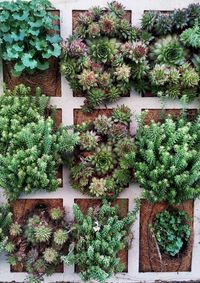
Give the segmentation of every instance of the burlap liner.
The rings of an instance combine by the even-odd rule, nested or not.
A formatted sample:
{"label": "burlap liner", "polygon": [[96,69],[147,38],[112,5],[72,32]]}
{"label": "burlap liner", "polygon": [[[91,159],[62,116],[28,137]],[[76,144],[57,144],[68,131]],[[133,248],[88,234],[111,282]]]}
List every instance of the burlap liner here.
{"label": "burlap liner", "polygon": [[[23,73],[20,77],[16,77],[12,76],[11,71],[12,68],[14,64],[11,62],[3,62],[3,79],[8,88],[13,89],[16,85],[21,84],[25,84],[26,86],[30,86],[32,90],[31,93],[33,96],[35,92],[35,88],[39,86],[44,94],[48,96],[61,96],[61,77],[59,69],[59,58],[51,57],[53,58],[48,59],[49,65],[49,69],[44,71],[37,71],[33,74]],[[59,10],[55,10],[51,12],[55,15],[60,16],[60,12]],[[55,25],[56,24],[60,25],[60,21],[55,21]],[[48,34],[52,34],[51,30]]]}
{"label": "burlap liner", "polygon": [[74,109],[73,111],[74,119],[74,123],[75,125],[80,124],[84,122],[94,121],[99,115],[104,115],[108,117],[110,117],[112,114],[113,109],[96,109],[90,114],[85,113],[80,109]]}
{"label": "burlap liner", "polygon": [[[181,110],[182,109],[164,109],[164,111],[161,109],[142,109],[142,111],[147,110],[148,110],[148,112],[145,118],[144,123],[146,124],[150,124],[151,120],[153,120],[156,122],[162,122],[163,115],[163,113],[165,118],[166,116],[170,114],[175,119],[179,117]],[[193,120],[197,112],[197,109],[187,109],[187,117],[188,121],[189,121]]]}
{"label": "burlap liner", "polygon": [[[140,217],[140,244],[139,267],[139,272],[178,272],[191,271],[192,250],[193,244],[193,222],[190,222],[189,224],[191,231],[191,235],[189,240],[183,251],[177,256],[173,258],[163,253],[159,253],[157,243],[150,230],[149,225],[152,224],[154,218],[156,214],[168,208],[169,206],[165,202],[161,202],[153,205],[149,204],[146,200],[142,200],[141,204]],[[190,217],[193,217],[193,201],[188,201],[180,205],[175,207],[187,212]]]}
{"label": "burlap liner", "polygon": [[[74,203],[78,204],[83,214],[87,213],[88,209],[91,207],[95,209],[96,208],[100,205],[102,201],[99,199],[74,199]],[[127,199],[117,199],[112,203],[113,207],[114,205],[118,205],[119,207],[119,214],[121,217],[125,217],[126,216],[128,212],[129,200]],[[123,272],[128,272],[128,247],[127,247],[118,253],[118,257],[120,258],[121,264],[122,262],[125,266],[125,268]],[[75,272],[77,273],[81,271],[78,268],[78,266],[75,266]]]}
{"label": "burlap liner", "polygon": [[[44,205],[46,206],[48,211],[49,211],[53,208],[57,208],[58,207],[62,209],[63,209],[63,199],[21,199],[16,201],[12,204],[13,220],[14,221],[20,221],[26,214],[31,212],[36,206],[40,205]],[[24,266],[20,265],[15,265],[17,266],[10,266],[10,271],[13,272],[26,272],[26,268]],[[62,273],[64,272],[64,268],[63,264],[61,264],[56,267],[55,273]]]}

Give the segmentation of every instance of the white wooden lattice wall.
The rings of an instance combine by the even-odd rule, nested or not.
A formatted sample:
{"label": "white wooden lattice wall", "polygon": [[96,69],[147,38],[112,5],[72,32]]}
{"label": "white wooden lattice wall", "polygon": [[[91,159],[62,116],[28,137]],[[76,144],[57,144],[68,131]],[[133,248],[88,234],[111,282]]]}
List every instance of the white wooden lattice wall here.
{"label": "white wooden lattice wall", "polygon": [[[134,239],[132,244],[132,248],[129,251],[129,272],[116,275],[108,281],[114,283],[153,282],[156,280],[180,281],[187,280],[200,280],[200,200],[196,200],[194,207],[194,225],[195,231],[191,272],[169,273],[139,273],[139,216],[133,228]],[[128,10],[132,10],[132,23],[139,26],[141,16],[144,10],[171,10],[175,8],[182,8],[186,7],[191,3],[199,3],[199,1],[185,0],[121,0],[120,2],[124,4]],[[60,10],[61,20],[61,35],[64,39],[72,33],[72,10],[84,10],[96,5],[105,6],[108,1],[100,0],[54,0],[53,3],[56,8]],[[79,108],[83,103],[84,98],[78,97],[73,97],[67,82],[63,76],[62,81],[62,97],[51,97],[51,104],[55,105],[59,108],[62,108],[62,119],[65,126],[73,123],[73,108]],[[48,193],[42,192],[26,196],[21,198],[63,198],[64,205],[67,213],[68,218],[72,219],[72,206],[75,198],[84,198],[85,196],[71,188],[68,181],[68,171],[64,168],[63,177],[63,187],[52,193]],[[117,104],[125,104],[129,106],[135,114],[141,113],[141,109],[161,108],[161,103],[158,98],[144,98],[132,92],[130,97],[122,98]],[[6,261],[6,258],[3,254],[0,258],[0,281],[7,282],[11,281],[24,282],[26,275],[25,273],[11,273],[9,265]],[[74,266],[66,267],[63,274],[55,274],[50,277],[45,279],[45,283],[48,282],[64,281],[73,282],[81,282],[77,274],[74,273]],[[141,190],[137,184],[133,184],[120,195],[121,198],[129,198],[129,208],[131,211],[134,207],[134,198],[140,196]],[[178,101],[168,101],[164,108],[180,108],[181,106]],[[0,93],[2,93],[2,87],[3,77],[1,64],[0,66]],[[134,119],[130,127],[133,134],[136,130],[136,123]],[[197,105],[195,102],[187,107],[196,109]],[[5,200],[1,194],[0,188],[0,202]],[[115,107],[116,104],[110,104],[109,107]]]}

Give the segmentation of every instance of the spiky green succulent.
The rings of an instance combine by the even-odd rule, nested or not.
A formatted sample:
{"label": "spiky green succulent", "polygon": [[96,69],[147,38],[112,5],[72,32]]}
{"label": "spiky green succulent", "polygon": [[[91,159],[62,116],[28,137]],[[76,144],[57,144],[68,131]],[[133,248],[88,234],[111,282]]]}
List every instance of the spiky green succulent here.
{"label": "spiky green succulent", "polygon": [[186,53],[184,48],[181,44],[177,36],[173,36],[169,35],[165,37],[158,40],[157,41],[151,49],[151,55],[152,59],[161,64],[164,64],[172,66],[180,65],[184,63],[186,58]]}
{"label": "spiky green succulent", "polygon": [[115,148],[116,149],[114,149],[117,155],[122,157],[126,154],[127,154],[131,152],[135,152],[135,148],[134,139],[132,138],[133,139],[126,137],[122,139],[121,139],[116,143]]}
{"label": "spiky green succulent", "polygon": [[117,106],[114,110],[113,108],[112,117],[115,123],[116,122],[122,123],[128,125],[128,124],[130,121],[132,115],[131,112],[130,108],[129,108],[123,104],[124,105]]}
{"label": "spiky green succulent", "polygon": [[109,13],[111,14],[106,14],[101,16],[99,23],[101,31],[103,34],[108,35],[110,36],[115,34],[117,25],[116,18],[113,14]]}
{"label": "spiky green succulent", "polygon": [[105,99],[105,94],[103,90],[99,88],[100,89],[96,88],[91,88],[93,89],[89,90],[88,94],[87,101],[89,107],[94,108],[102,104]]}
{"label": "spiky green succulent", "polygon": [[52,234],[52,228],[45,225],[39,225],[35,227],[34,226],[35,241],[39,243],[48,242]]}
{"label": "spiky green succulent", "polygon": [[64,211],[59,208],[52,208],[50,211],[50,215],[53,221],[54,220],[58,220],[62,218],[64,213],[62,212]]}
{"label": "spiky green succulent", "polygon": [[104,115],[99,115],[94,121],[94,127],[98,134],[99,133],[100,133],[104,135],[108,134],[109,130],[111,126],[111,118],[108,117]]}
{"label": "spiky green succulent", "polygon": [[123,81],[128,82],[131,74],[131,67],[125,64],[120,65],[122,66],[117,67],[115,73],[114,71],[114,75],[115,75],[117,80],[119,81]]}
{"label": "spiky green succulent", "polygon": [[182,77],[182,85],[187,88],[197,87],[200,79],[199,74],[192,68],[187,64],[185,64],[181,67]]}
{"label": "spiky green succulent", "polygon": [[9,232],[11,236],[15,237],[20,235],[22,232],[21,225],[18,223],[13,223],[10,227],[10,228]]}
{"label": "spiky green succulent", "polygon": [[152,32],[155,24],[156,22],[157,17],[157,13],[153,11],[148,11],[144,13],[141,20],[142,28],[143,29],[149,32]]}
{"label": "spiky green succulent", "polygon": [[188,15],[187,11],[184,9],[177,9],[176,11],[175,9],[171,16],[172,18],[172,22],[173,28],[177,30],[181,30],[185,28],[186,26],[187,28],[189,18]]}
{"label": "spiky green succulent", "polygon": [[90,194],[97,197],[101,197],[101,196],[105,195],[106,191],[107,191],[106,184],[106,180],[103,178],[99,178],[93,177],[90,184],[89,188]]}
{"label": "spiky green succulent", "polygon": [[97,147],[97,149],[92,158],[91,162],[92,164],[95,168],[96,172],[98,175],[102,175],[106,174],[111,171],[114,167],[115,163],[115,157],[112,151],[112,147],[108,145],[109,146],[102,144],[101,147]]}
{"label": "spiky green succulent", "polygon": [[86,89],[91,89],[92,87],[96,87],[97,85],[97,77],[94,71],[89,70],[85,69],[84,69],[82,73],[78,76],[79,80],[79,84],[83,87],[84,91]]}
{"label": "spiky green succulent", "polygon": [[161,36],[165,35],[170,34],[170,33],[172,29],[173,24],[173,20],[171,16],[172,15],[161,13],[159,13],[156,19],[155,24],[155,31],[156,35]]}
{"label": "spiky green succulent", "polygon": [[86,132],[81,134],[80,139],[80,147],[82,150],[86,150],[88,151],[93,150],[97,147],[98,143],[98,136],[94,133],[96,132],[90,131],[86,131]]}
{"label": "spiky green succulent", "polygon": [[199,49],[200,47],[200,28],[199,24],[196,24],[194,27],[187,29],[181,33],[183,34],[180,35],[180,39],[185,46],[190,47],[197,49]]}
{"label": "spiky green succulent", "polygon": [[66,243],[67,239],[68,239],[68,235],[67,231],[63,229],[61,229],[57,230],[54,234],[54,242],[58,245],[64,245],[62,244]]}
{"label": "spiky green succulent", "polygon": [[103,39],[88,41],[89,51],[90,54],[92,59],[96,62],[103,63],[107,63],[111,62],[113,58],[116,51],[117,46],[115,45],[117,44],[115,39],[101,38]]}
{"label": "spiky green succulent", "polygon": [[44,252],[44,255],[43,255],[46,262],[51,264],[52,263],[56,262],[58,255],[58,253],[55,249],[51,248],[46,248]]}

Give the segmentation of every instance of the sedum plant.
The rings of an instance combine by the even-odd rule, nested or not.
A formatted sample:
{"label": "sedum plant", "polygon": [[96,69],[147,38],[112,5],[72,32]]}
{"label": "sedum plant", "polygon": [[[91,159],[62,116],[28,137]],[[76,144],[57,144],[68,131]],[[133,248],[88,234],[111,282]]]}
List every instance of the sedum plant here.
{"label": "sedum plant", "polygon": [[9,229],[9,227],[12,221],[12,213],[10,211],[9,205],[0,203],[0,208],[0,253],[4,250],[8,240],[7,233]]}
{"label": "sedum plant", "polygon": [[[41,282],[44,275],[50,275],[55,272],[58,265],[62,264],[61,257],[65,253],[68,248],[69,242],[69,235],[68,226],[64,218],[64,211],[60,207],[51,209],[43,205],[38,205],[33,210],[26,213],[17,221],[12,223],[9,230],[9,240],[5,247],[5,249],[9,255],[8,260],[12,267],[18,266],[21,269],[27,271],[30,276],[27,282]],[[57,219],[51,218],[55,211],[55,209],[60,212],[61,216]]]}
{"label": "sedum plant", "polygon": [[87,112],[91,112],[93,108],[97,107],[103,103],[108,102],[114,102],[124,95],[131,91],[131,81],[143,75],[142,71],[146,66],[146,56],[147,50],[146,46],[143,42],[138,40],[138,32],[129,23],[125,17],[125,8],[119,3],[113,0],[106,8],[94,7],[79,16],[74,34],[67,39],[62,45],[63,49],[61,63],[61,72],[67,79],[73,91],[87,97],[83,106],[83,110]]}
{"label": "sedum plant", "polygon": [[64,263],[69,265],[76,264],[79,271],[81,279],[85,281],[89,281],[94,280],[100,282],[104,282],[116,272],[123,272],[124,266],[119,260],[118,253],[125,248],[129,241],[130,229],[136,218],[136,214],[138,211],[139,205],[134,212],[129,212],[126,217],[121,217],[117,207],[113,207],[105,200],[103,204],[96,208],[89,208],[87,213],[84,215],[77,204],[74,204],[73,208],[75,220],[73,227],[72,225],[74,244],[70,251],[67,255],[62,257]]}
{"label": "sedum plant", "polygon": [[65,128],[61,127],[56,130],[53,117],[46,118],[48,102],[49,100],[41,95],[39,89],[36,97],[30,97],[28,93],[29,89],[21,85],[16,87],[14,91],[6,91],[4,95],[0,97],[0,127],[1,131],[0,136],[0,184],[9,200],[12,201],[16,199],[23,193],[29,193],[38,190],[43,190],[54,191],[58,188],[60,181],[57,177],[57,170],[62,161],[60,156],[65,152],[71,152],[76,144],[78,139],[77,135],[70,134]]}
{"label": "sedum plant", "polygon": [[128,128],[130,121],[131,113],[129,108],[123,105],[114,109],[111,116],[99,115],[93,122],[85,123],[76,126],[76,130],[78,131],[80,140],[75,149],[70,170],[70,176],[71,184],[74,189],[81,190],[81,192],[89,194],[92,196],[101,197],[115,197],[133,180],[133,173],[135,153],[135,147],[133,139],[129,133]]}
{"label": "sedum plant", "polygon": [[61,53],[61,49],[59,43],[61,39],[57,32],[59,31],[59,26],[55,24],[55,20],[58,20],[58,17],[53,15],[50,9],[54,9],[49,0],[40,0],[28,1],[19,0],[15,1],[4,1],[0,3],[0,36],[1,56],[4,61],[12,63],[12,74],[15,76],[19,76],[25,72],[32,73],[39,70],[43,71],[49,68],[48,58],[59,57]]}
{"label": "sedum plant", "polygon": [[191,220],[188,215],[186,211],[175,209],[171,210],[165,210],[160,212],[156,214],[155,218],[150,228],[157,242],[161,252],[171,257],[178,256],[182,252],[184,252],[184,250],[190,237],[190,227],[188,223]]}
{"label": "sedum plant", "polygon": [[160,201],[166,201],[170,204],[178,204],[190,199],[194,199],[200,196],[200,188],[199,184],[200,178],[200,152],[199,143],[200,133],[199,120],[200,116],[198,114],[194,121],[188,122],[184,114],[182,114],[177,120],[173,120],[171,116],[168,116],[162,123],[151,121],[150,125],[145,125],[141,123],[136,135],[135,141],[137,148],[135,168],[136,171],[135,176],[139,184],[144,190],[144,197],[152,203]]}

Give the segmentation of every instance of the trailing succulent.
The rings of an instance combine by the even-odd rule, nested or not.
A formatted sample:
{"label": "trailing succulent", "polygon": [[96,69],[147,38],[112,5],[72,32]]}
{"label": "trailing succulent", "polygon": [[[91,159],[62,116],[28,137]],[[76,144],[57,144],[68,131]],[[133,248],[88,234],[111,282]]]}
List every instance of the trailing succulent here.
{"label": "trailing succulent", "polygon": [[80,273],[81,279],[85,281],[89,281],[94,280],[100,282],[104,282],[115,273],[124,271],[124,266],[120,261],[118,254],[128,243],[130,238],[130,229],[136,218],[136,213],[138,212],[139,206],[137,206],[135,211],[129,213],[124,217],[120,216],[120,213],[118,207],[113,207],[105,200],[102,205],[100,205],[94,209],[90,207],[85,215],[82,213],[80,208],[76,203],[73,207],[75,222],[73,226],[72,225],[74,243],[73,248],[66,256],[62,257],[64,263],[70,265],[75,263]]}
{"label": "trailing succulent", "polygon": [[183,113],[175,120],[169,115],[162,123],[153,121],[148,125],[145,125],[141,122],[137,132],[135,142],[137,149],[135,167],[135,177],[139,184],[144,190],[144,195],[147,199],[149,201],[153,203],[160,201],[166,201],[170,204],[178,204],[190,199],[196,198],[200,196],[200,189],[199,185],[200,177],[200,149],[199,144],[200,136],[199,115],[192,121],[187,121],[186,114]]}
{"label": "trailing succulent", "polygon": [[74,34],[63,43],[63,48],[61,64],[60,70],[65,76],[74,92],[81,94],[86,97],[85,103],[83,107],[83,111],[90,112],[94,108],[105,102],[112,102],[117,100],[122,96],[128,93],[131,88],[131,81],[136,78],[141,77],[146,70],[146,57],[147,49],[145,44],[138,39],[138,33],[136,29],[130,26],[129,22],[125,17],[125,12],[124,7],[119,3],[115,1],[109,3],[107,8],[93,7],[88,11],[79,15],[79,16]]}
{"label": "trailing succulent", "polygon": [[190,237],[190,227],[188,223],[191,220],[188,215],[186,211],[176,209],[171,210],[165,210],[156,214],[155,218],[150,228],[157,242],[161,252],[172,257],[176,256],[181,252],[183,252],[185,248]]}
{"label": "trailing succulent", "polygon": [[129,108],[123,105],[114,109],[111,116],[100,115],[93,121],[76,126],[76,130],[79,134],[79,141],[75,149],[70,171],[70,176],[72,187],[90,195],[98,197],[116,197],[122,189],[126,187],[132,180],[135,155],[135,147],[133,138],[129,135],[128,126],[130,121],[131,113]]}
{"label": "trailing succulent", "polygon": [[15,76],[19,76],[25,72],[32,73],[38,70],[45,70],[49,68],[49,64],[48,59],[55,57],[59,57],[61,53],[60,41],[61,39],[58,33],[60,27],[54,22],[59,19],[49,10],[53,8],[49,0],[40,0],[28,1],[18,0],[16,1],[4,1],[0,3],[0,43],[1,51],[0,55],[5,62],[11,62],[12,66],[12,74]]}
{"label": "trailing succulent", "polygon": [[0,204],[0,253],[4,250],[8,240],[7,233],[9,229],[9,227],[12,222],[12,214],[8,205],[4,204]]}
{"label": "trailing succulent", "polygon": [[35,98],[29,95],[29,89],[22,85],[16,87],[13,91],[6,90],[4,94],[0,98],[0,182],[0,186],[4,189],[5,193],[9,200],[14,200],[19,197],[22,193],[29,193],[38,190],[45,190],[52,191],[56,190],[61,181],[57,178],[57,170],[61,162],[61,157],[62,153],[72,151],[78,139],[77,135],[70,134],[65,128],[61,127],[56,130],[53,117],[46,118],[48,103],[49,99],[42,95],[38,88]]}
{"label": "trailing succulent", "polygon": [[137,90],[143,93],[148,92],[161,96],[175,98],[182,98],[184,100],[189,102],[199,95],[200,72],[199,63],[199,54],[198,50],[200,45],[200,30],[199,26],[200,14],[200,4],[190,4],[187,9],[175,10],[172,12],[166,13],[150,11],[145,13],[142,18],[142,33],[146,32],[148,35],[146,41],[149,47],[149,51],[147,55],[148,65],[147,63],[148,70],[142,80],[138,80],[135,86]]}
{"label": "trailing succulent", "polygon": [[8,260],[12,267],[18,266],[22,270],[26,270],[30,275],[28,282],[41,282],[43,275],[50,275],[55,272],[58,265],[62,263],[61,256],[65,254],[68,249],[69,243],[69,231],[68,226],[64,218],[64,210],[58,207],[52,208],[51,209],[42,204],[35,207],[32,211],[28,211],[23,217],[16,221],[13,221],[10,227],[8,236],[9,238],[8,242],[5,246],[5,251],[9,254]]}

